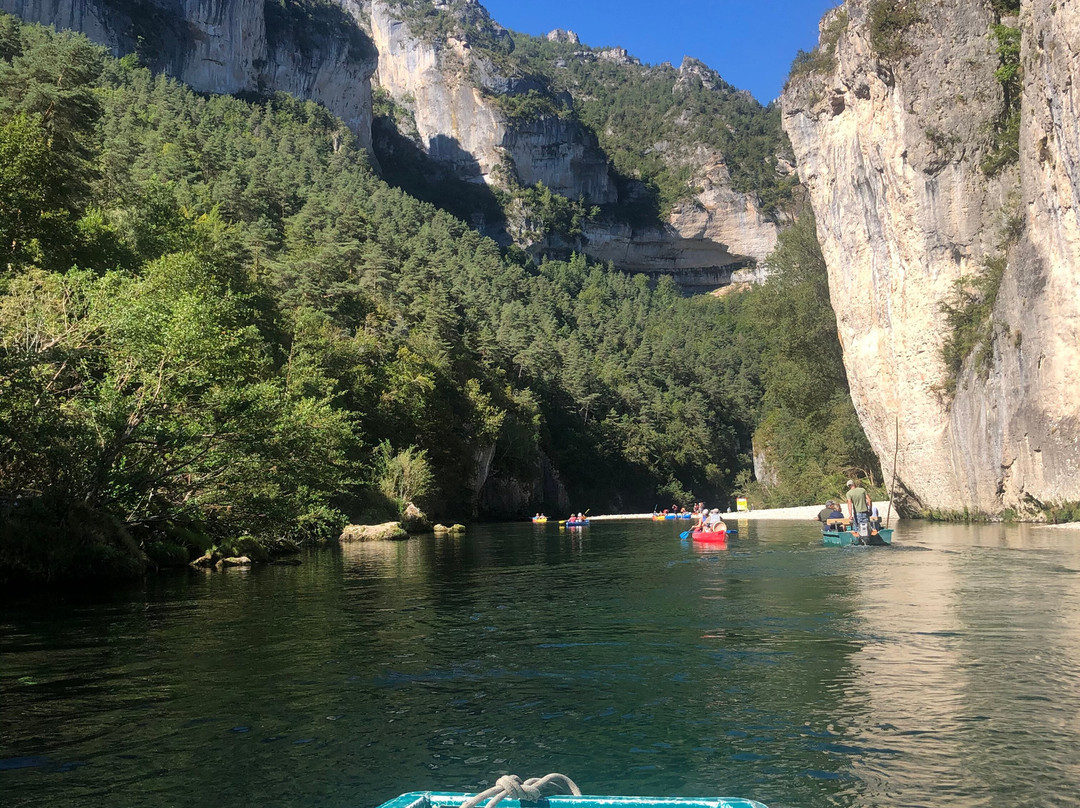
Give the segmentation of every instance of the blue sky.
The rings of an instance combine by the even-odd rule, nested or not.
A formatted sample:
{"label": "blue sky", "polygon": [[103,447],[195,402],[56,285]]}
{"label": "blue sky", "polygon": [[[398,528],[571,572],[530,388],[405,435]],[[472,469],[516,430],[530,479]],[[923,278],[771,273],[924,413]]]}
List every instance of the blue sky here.
{"label": "blue sky", "polygon": [[593,47],[622,46],[647,64],[669,61],[677,66],[685,55],[704,61],[732,85],[749,91],[764,105],[778,96],[798,49],[810,50],[817,45],[817,23],[827,9],[839,5],[840,0],[647,0],[480,0],[495,20],[507,28],[539,36],[555,28],[575,30],[582,42]]}

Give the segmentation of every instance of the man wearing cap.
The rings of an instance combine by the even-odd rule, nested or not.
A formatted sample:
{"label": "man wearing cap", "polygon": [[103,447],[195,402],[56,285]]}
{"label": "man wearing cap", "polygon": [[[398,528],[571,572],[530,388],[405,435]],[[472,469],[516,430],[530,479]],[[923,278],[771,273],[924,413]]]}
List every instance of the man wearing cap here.
{"label": "man wearing cap", "polygon": [[854,481],[849,479],[846,484],[848,488],[848,497],[847,502],[849,510],[849,515],[860,536],[869,536],[869,520],[870,500],[865,489],[856,485]]}

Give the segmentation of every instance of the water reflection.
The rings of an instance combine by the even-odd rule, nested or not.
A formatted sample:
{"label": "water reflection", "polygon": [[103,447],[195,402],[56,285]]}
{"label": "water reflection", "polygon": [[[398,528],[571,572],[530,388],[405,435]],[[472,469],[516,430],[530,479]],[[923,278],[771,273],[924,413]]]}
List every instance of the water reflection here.
{"label": "water reflection", "polygon": [[1080,640],[1076,618],[1080,604],[1080,575],[1061,564],[1063,550],[1075,562],[1075,546],[1030,526],[959,526],[917,525],[907,536],[935,553],[901,552],[871,559],[857,570],[859,617],[865,640],[853,660],[859,671],[851,700],[867,707],[850,713],[859,720],[848,730],[861,749],[890,750],[887,757],[878,752],[853,763],[866,793],[896,793],[898,784],[914,803],[1043,805],[1074,802],[1080,773],[1075,747],[1080,701]]}
{"label": "water reflection", "polygon": [[407,789],[480,789],[507,771],[528,775],[564,770],[593,793],[735,794],[780,806],[1045,805],[1080,803],[1080,551],[1069,535],[1016,526],[901,525],[893,548],[823,548],[814,524],[744,522],[722,551],[679,540],[680,525],[600,522],[577,532],[530,525],[475,526],[464,536],[356,544],[306,556],[302,566],[155,579],[115,597],[7,608],[0,623],[3,639],[0,781],[7,805],[203,805],[211,801],[299,806],[371,806]]}

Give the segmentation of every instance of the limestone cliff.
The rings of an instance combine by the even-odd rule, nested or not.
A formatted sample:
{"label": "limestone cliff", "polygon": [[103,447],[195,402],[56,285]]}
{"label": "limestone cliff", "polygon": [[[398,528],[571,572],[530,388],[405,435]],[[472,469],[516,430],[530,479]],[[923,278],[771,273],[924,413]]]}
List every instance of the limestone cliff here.
{"label": "limestone cliff", "polygon": [[345,121],[365,147],[370,144],[371,120],[370,77],[376,67],[376,54],[367,37],[342,6],[316,2],[304,4],[287,0],[35,0],[0,0],[0,9],[29,21],[80,31],[94,41],[109,47],[118,55],[136,51],[154,69],[163,70],[202,92],[226,93],[279,91],[320,102]]}
{"label": "limestone cliff", "polygon": [[[471,46],[469,33],[479,28],[487,41],[505,39],[505,33],[474,0],[433,4],[447,14],[455,12],[466,17],[453,34],[437,36],[420,28],[421,22],[406,12],[401,1],[375,0],[368,4],[371,34],[380,55],[376,82],[413,115],[419,142],[426,154],[461,179],[504,187],[508,178],[527,187],[540,182],[563,196],[601,206],[621,201],[609,167],[609,157],[599,147],[595,136],[571,116],[548,114],[514,117],[504,112],[504,99],[551,91],[542,81],[497,64],[485,49]],[[589,223],[580,239],[570,243],[528,240],[525,227],[510,226],[510,236],[539,253],[577,250],[628,271],[675,273],[686,285],[714,286],[725,283],[732,270],[764,258],[775,245],[778,227],[774,217],[761,212],[753,195],[734,192],[722,154],[701,148],[680,157],[693,167],[692,183],[700,189],[693,199],[678,206],[653,226],[633,227],[616,217],[604,216]],[[619,48],[599,52],[582,51],[581,58],[601,59],[638,69],[644,69]],[[680,72],[699,80],[704,66],[689,59]],[[577,44],[577,35],[555,30],[547,39]]]}
{"label": "limestone cliff", "polygon": [[627,224],[602,219],[585,225],[581,250],[598,260],[611,262],[619,268],[635,271],[671,274],[683,288],[714,288],[729,284],[733,272],[764,259],[775,248],[779,229],[776,216],[763,212],[753,195],[734,191],[723,155],[709,149],[697,148],[692,159],[696,169],[692,182],[700,189],[690,200],[677,204],[659,225],[633,228]]}
{"label": "limestone cliff", "polygon": [[[505,188],[543,184],[560,195],[592,205],[615,206],[621,201],[608,156],[598,145],[597,136],[572,115],[516,108],[515,104],[534,95],[559,102],[545,81],[522,73],[499,54],[514,49],[508,34],[473,0],[265,0],[0,0],[0,8],[24,19],[80,31],[119,54],[137,51],[145,62],[206,93],[282,92],[318,101],[345,120],[365,147],[371,146],[372,106],[371,77],[376,68],[378,84],[411,115],[417,147],[458,180]],[[650,225],[632,227],[620,215],[596,217],[573,243],[530,238],[510,225],[489,234],[517,240],[537,253],[580,251],[629,271],[674,273],[685,286],[714,286],[726,283],[732,271],[765,258],[776,242],[776,216],[763,214],[753,195],[734,192],[723,154],[704,146],[676,158],[690,169],[697,194]],[[582,57],[616,64],[625,69],[648,70],[620,48],[582,52]],[[689,59],[678,72],[677,82],[707,82],[719,79],[701,63]],[[576,46],[576,35],[561,31],[555,38]],[[669,143],[651,144],[653,151],[671,151]]]}
{"label": "limestone cliff", "polygon": [[[414,31],[398,4],[376,0],[370,3],[370,31],[378,51],[378,84],[413,115],[423,150],[436,162],[450,167],[457,177],[477,182],[496,183],[499,169],[513,172],[517,181],[527,186],[541,182],[559,194],[576,199],[580,196],[597,205],[615,201],[616,191],[608,173],[607,162],[592,136],[577,123],[554,115],[539,115],[515,122],[498,107],[499,96],[523,95],[536,88],[528,79],[503,76],[488,56],[471,45],[466,35],[433,36]],[[467,4],[491,37],[503,32],[475,2]]]}
{"label": "limestone cliff", "polygon": [[[1022,0],[1018,17],[1000,20],[996,9],[1009,8],[1008,2],[850,0],[823,20],[820,49],[794,76],[783,96],[784,122],[815,212],[855,406],[888,480],[893,474],[894,440],[899,449],[895,477],[910,510],[1036,513],[1045,504],[1080,500],[1080,227],[1077,207],[1080,202],[1080,2]],[[1008,59],[1000,33],[1019,28],[1020,72],[1011,87],[1003,78]],[[1019,91],[1019,147],[1003,131]],[[959,359],[950,369],[943,357],[962,344]],[[961,343],[957,327],[975,337]]]}

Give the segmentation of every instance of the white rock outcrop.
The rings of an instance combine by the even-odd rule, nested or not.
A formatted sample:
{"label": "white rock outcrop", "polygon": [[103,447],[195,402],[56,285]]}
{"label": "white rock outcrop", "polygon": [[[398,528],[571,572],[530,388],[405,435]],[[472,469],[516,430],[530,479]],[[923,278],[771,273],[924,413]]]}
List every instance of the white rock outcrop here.
{"label": "white rock outcrop", "polygon": [[[832,68],[793,78],[783,96],[784,123],[815,213],[855,407],[889,481],[895,445],[900,447],[895,469],[901,496],[910,509],[998,514],[1009,508],[1034,517],[1045,504],[1080,501],[1080,228],[1076,219],[1080,195],[1080,3],[1022,0],[1020,18],[1004,21],[1021,29],[1023,84],[1019,161],[990,176],[979,167],[990,146],[990,132],[1006,101],[995,71],[1001,63],[990,28],[997,21],[989,3],[954,0],[916,4],[918,19],[905,34],[908,52],[882,58],[871,45],[870,0],[850,0],[823,20],[823,31],[841,28]],[[956,303],[956,284],[986,275],[988,261],[1007,261],[993,310],[985,362],[969,356],[958,378],[951,379],[941,351],[952,332],[941,306]]]}

